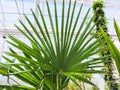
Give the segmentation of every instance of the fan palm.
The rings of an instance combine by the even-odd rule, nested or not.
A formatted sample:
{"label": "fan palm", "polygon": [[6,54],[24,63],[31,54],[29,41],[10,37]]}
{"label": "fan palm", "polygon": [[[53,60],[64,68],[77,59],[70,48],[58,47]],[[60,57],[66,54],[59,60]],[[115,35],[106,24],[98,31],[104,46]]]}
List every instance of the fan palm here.
{"label": "fan palm", "polygon": [[[104,72],[99,69],[96,68],[103,67],[102,63],[104,62],[102,60],[106,58],[107,56],[102,57],[98,57],[97,54],[100,51],[99,46],[100,45],[99,40],[101,37],[97,39],[94,38],[97,34],[91,35],[91,31],[93,30],[95,25],[91,23],[94,17],[90,19],[88,24],[86,25],[87,16],[89,15],[90,9],[86,12],[84,19],[81,21],[81,25],[79,25],[78,24],[81,13],[81,12],[83,5],[81,5],[78,11],[77,16],[74,23],[74,16],[76,8],[76,1],[73,2],[73,5],[71,0],[69,1],[69,5],[67,11],[67,16],[65,16],[65,4],[64,0],[63,0],[62,5],[62,12],[61,25],[58,19],[58,14],[56,0],[54,0],[54,10],[55,16],[54,20],[51,14],[51,10],[49,6],[49,2],[47,0],[46,3],[49,20],[50,21],[51,29],[48,30],[46,19],[42,13],[42,12],[39,6],[38,5],[39,12],[42,22],[40,22],[33,11],[31,9],[33,17],[37,25],[38,29],[36,29],[32,23],[26,15],[25,16],[26,20],[30,26],[32,30],[30,31],[28,27],[20,20],[19,20],[23,28],[20,27],[16,25],[15,26],[30,43],[30,45],[16,38],[11,35],[9,35],[10,41],[6,41],[15,48],[19,50],[22,54],[18,53],[14,49],[10,48],[10,52],[6,52],[7,55],[15,59],[17,63],[15,63],[9,58],[5,55],[6,56],[2,56],[10,63],[1,63],[2,65],[2,69],[4,66],[4,70],[1,70],[0,73],[4,75],[9,75],[7,76],[13,75],[31,86],[32,86],[31,89],[36,90],[40,89],[45,90],[61,90],[68,84],[69,80],[73,81],[74,83],[78,85],[77,80],[79,80],[85,82],[89,84],[94,85],[94,84],[84,77],[83,74],[99,73],[103,73]],[[27,87],[26,85],[26,89],[31,87]],[[80,27],[77,29],[78,26]]]}

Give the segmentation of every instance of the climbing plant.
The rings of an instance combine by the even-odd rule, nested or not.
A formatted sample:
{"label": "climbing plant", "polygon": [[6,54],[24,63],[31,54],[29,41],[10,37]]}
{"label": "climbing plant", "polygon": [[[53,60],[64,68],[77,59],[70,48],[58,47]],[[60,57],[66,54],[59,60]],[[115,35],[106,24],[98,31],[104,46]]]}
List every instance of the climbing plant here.
{"label": "climbing plant", "polygon": [[[92,6],[94,14],[94,20],[93,20],[95,24],[96,22],[96,29],[98,32],[96,36],[96,38],[98,38],[103,35],[102,34],[100,31],[100,27],[102,27],[102,28],[107,35],[110,36],[108,33],[107,22],[107,18],[106,20],[105,14],[103,10],[104,6],[104,4],[103,0],[96,0],[93,2],[93,6]],[[117,85],[116,80],[114,76],[113,75],[113,71],[115,67],[114,66],[111,56],[110,56],[106,59],[105,59],[104,63],[106,72],[105,75],[105,77],[104,77],[107,84],[107,88],[110,90],[118,90],[118,83]],[[102,44],[100,48],[101,48],[101,49],[105,47],[106,49],[107,50],[102,50],[102,52],[100,52],[100,55],[103,56],[110,55],[110,51],[109,51],[107,43],[106,42]],[[105,40],[103,37],[100,41],[100,42]]]}

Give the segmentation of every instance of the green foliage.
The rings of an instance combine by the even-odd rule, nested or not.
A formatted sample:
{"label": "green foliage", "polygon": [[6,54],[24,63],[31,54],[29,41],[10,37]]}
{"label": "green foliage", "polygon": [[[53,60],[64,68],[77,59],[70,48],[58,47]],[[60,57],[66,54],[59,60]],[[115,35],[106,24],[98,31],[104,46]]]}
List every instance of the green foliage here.
{"label": "green foliage", "polygon": [[[98,10],[104,8],[104,4],[103,0],[94,0],[93,5],[93,10]],[[98,9],[98,7],[99,7],[99,8]]]}
{"label": "green foliage", "polygon": [[[91,30],[93,30],[95,25],[92,24],[93,18],[93,16],[89,21],[89,22],[86,27],[85,22],[89,13],[90,9],[87,11],[81,24],[82,25],[78,25],[78,23],[82,8],[83,5],[80,6],[77,14],[77,18],[76,18],[74,23],[73,21],[74,17],[74,13],[76,6],[76,1],[73,2],[73,8],[70,0],[68,9],[67,14],[67,19],[65,19],[66,17],[64,13],[65,9],[65,4],[64,0],[63,1],[62,7],[62,11],[61,16],[62,14],[61,22],[63,23],[59,23],[58,18],[58,14],[56,0],[54,0],[54,13],[55,15],[54,20],[51,14],[51,9],[50,9],[48,1],[46,1],[46,3],[48,14],[49,20],[51,25],[51,29],[48,29],[46,19],[43,15],[40,7],[38,6],[39,11],[42,22],[39,22],[39,21],[34,12],[32,10],[32,15],[37,25],[38,29],[35,28],[33,24],[27,16],[25,14],[25,18],[32,30],[30,31],[28,27],[20,20],[19,21],[23,27],[22,28],[16,25],[15,24],[16,27],[21,33],[31,44],[32,45],[28,45],[27,43],[20,40],[11,35],[9,35],[9,39],[8,43],[21,52],[21,54],[17,52],[12,48],[11,47],[9,52],[4,52],[7,54],[4,57],[8,63],[1,63],[3,67],[7,69],[7,71],[3,69],[2,68],[1,74],[3,74],[7,76],[9,76],[13,75],[24,82],[32,86],[34,89],[39,90],[61,90],[65,87],[66,87],[70,79],[72,81],[77,85],[78,85],[78,80],[81,81],[85,82],[89,84],[94,85],[94,84],[83,76],[83,74],[102,73],[105,71],[98,69],[99,67],[103,67],[101,64],[103,59],[104,59],[108,56],[98,57],[94,55],[96,55],[101,51],[99,48],[100,44],[99,40],[103,37],[99,37],[98,39],[93,38],[95,37],[97,32],[95,34],[91,35]],[[15,59],[17,63],[14,62],[13,63],[11,59],[7,57],[7,55]],[[77,25],[79,26],[79,29],[76,29]],[[71,10],[72,7],[72,12]],[[48,32],[50,31],[51,33]]]}
{"label": "green foliage", "polygon": [[[96,38],[100,38],[98,37],[102,36],[102,34],[100,30],[100,27],[102,27],[102,28],[107,35],[109,36],[107,29],[108,31],[107,27],[106,23],[107,25],[105,14],[103,10],[104,6],[104,4],[103,0],[95,0],[93,3],[93,7],[94,15],[95,19],[94,17],[94,23],[96,23],[96,29],[98,32]],[[106,42],[102,44],[100,48],[102,49],[102,48],[106,47],[106,50],[103,50],[100,54],[100,55],[105,56],[105,55],[109,55],[110,57],[105,60],[104,65],[106,66],[105,71],[106,69],[105,80],[107,83],[107,87],[111,90],[112,88],[116,88],[115,90],[117,90],[117,85],[117,84],[114,78],[113,73],[113,64],[112,59],[110,55],[110,51],[109,51],[107,43]],[[105,41],[103,37],[100,41],[101,43],[101,41]]]}
{"label": "green foliage", "polygon": [[99,90],[99,88],[97,87],[93,86],[91,90]]}
{"label": "green foliage", "polygon": [[[93,6],[92,6],[95,15],[94,15],[95,16],[94,22],[96,22],[100,16],[101,18],[105,16],[103,9],[104,8],[104,3],[103,0],[96,0],[93,2]],[[101,23],[103,23],[103,21],[101,21]],[[99,21],[100,22],[100,21]]]}
{"label": "green foliage", "polygon": [[79,89],[77,85],[73,83],[69,83],[68,86],[68,90],[79,90],[80,88]]}
{"label": "green foliage", "polygon": [[[106,25],[107,23],[104,11],[103,12],[104,4],[103,0],[96,0],[93,2],[93,6],[92,6],[94,14],[94,20],[93,20],[95,24],[97,21],[96,28],[99,32],[100,30],[99,27],[102,27],[105,32],[107,32],[107,26]],[[101,36],[102,35],[100,31],[99,33],[98,32],[97,37]]]}
{"label": "green foliage", "polygon": [[[110,50],[110,52],[112,55],[112,56],[114,59],[116,63],[117,68],[120,75],[120,59],[119,61],[120,57],[120,52],[117,48],[115,44],[113,42],[105,33],[101,28],[101,30],[104,36]],[[116,31],[119,41],[120,41],[120,29],[116,21],[114,19],[114,27]]]}
{"label": "green foliage", "polygon": [[12,85],[0,85],[0,90],[37,90],[35,88],[24,86]]}

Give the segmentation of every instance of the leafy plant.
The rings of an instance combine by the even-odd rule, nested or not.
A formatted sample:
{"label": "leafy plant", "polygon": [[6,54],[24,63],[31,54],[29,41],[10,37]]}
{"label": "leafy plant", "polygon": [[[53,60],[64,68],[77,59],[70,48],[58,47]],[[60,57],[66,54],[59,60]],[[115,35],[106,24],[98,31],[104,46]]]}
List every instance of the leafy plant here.
{"label": "leafy plant", "polygon": [[[117,68],[120,75],[120,59],[119,61],[120,57],[120,52],[114,43],[105,33],[101,28],[101,30],[104,36],[110,50],[110,52],[116,63]],[[114,26],[119,42],[120,40],[120,29],[116,21],[114,19]]]}
{"label": "leafy plant", "polygon": [[[96,0],[93,2],[93,6],[94,16],[95,17],[93,21],[95,21],[93,22],[97,24],[96,25],[96,29],[98,32],[96,36],[97,39],[99,37],[102,36],[102,34],[99,27],[103,27],[102,28],[107,35],[110,36],[108,33],[107,23],[104,11],[103,12],[104,5],[104,1],[102,0]],[[106,83],[108,89],[109,87],[109,90],[112,90],[110,89],[114,90],[118,90],[118,85],[116,81],[116,76],[115,78],[114,74],[113,70],[114,72],[113,68],[115,68],[115,67],[112,60],[109,49],[105,49],[107,50],[103,50],[102,52],[98,53],[103,56],[109,55],[109,57],[103,62],[105,66],[105,72],[106,70],[105,76],[105,78],[104,76]],[[107,47],[109,46],[105,43],[103,44],[101,44],[100,48]],[[103,41],[104,41],[104,39],[103,37],[100,41],[100,42]],[[97,23],[95,22],[99,22]]]}
{"label": "leafy plant", "polygon": [[[86,13],[84,18],[82,22],[81,20],[81,25],[78,25],[78,23],[83,5],[81,5],[78,11],[77,16],[75,20],[75,22],[73,22],[75,10],[76,8],[76,1],[73,2],[73,8],[72,6],[72,2],[71,0],[69,1],[69,5],[67,11],[67,19],[66,17],[64,11],[65,13],[65,1],[63,0],[62,5],[62,13],[61,24],[58,20],[58,14],[56,0],[54,0],[54,13],[55,15],[54,20],[51,14],[51,12],[48,1],[46,1],[47,8],[49,20],[50,20],[51,27],[52,28],[48,30],[47,23],[45,20],[46,19],[42,13],[42,12],[39,6],[38,7],[40,15],[42,22],[39,22],[39,21],[34,12],[31,9],[33,17],[38,27],[38,29],[36,29],[32,23],[26,15],[25,16],[26,20],[30,26],[32,30],[30,31],[28,27],[20,20],[19,20],[23,28],[19,27],[20,26],[15,25],[16,27],[22,34],[31,44],[32,45],[29,45],[25,42],[22,41],[17,38],[16,38],[11,35],[8,36],[10,40],[6,41],[15,48],[19,50],[21,53],[16,52],[13,48],[10,48],[10,52],[6,52],[7,55],[15,59],[16,61],[14,62],[9,58],[6,55],[2,57],[4,57],[8,63],[1,63],[3,70],[1,69],[0,73],[8,76],[13,75],[24,82],[28,84],[33,87],[30,90],[34,89],[39,90],[62,90],[68,84],[69,80],[73,81],[75,84],[79,86],[78,82],[77,81],[79,80],[85,82],[89,84],[94,85],[92,82],[85,78],[84,78],[83,74],[101,73],[105,72],[97,68],[102,67],[104,66],[101,64],[103,59],[104,59],[109,56],[100,57],[96,55],[100,52],[99,45],[100,45],[99,41],[102,37],[95,39],[96,34],[92,35],[91,34],[91,30],[93,30],[95,25],[91,23],[94,17],[92,17],[89,21],[89,22],[86,27],[85,22],[89,14],[90,8]],[[51,33],[49,33],[49,30],[50,30]],[[78,30],[77,26],[79,26]],[[92,25],[92,27],[89,26]]]}

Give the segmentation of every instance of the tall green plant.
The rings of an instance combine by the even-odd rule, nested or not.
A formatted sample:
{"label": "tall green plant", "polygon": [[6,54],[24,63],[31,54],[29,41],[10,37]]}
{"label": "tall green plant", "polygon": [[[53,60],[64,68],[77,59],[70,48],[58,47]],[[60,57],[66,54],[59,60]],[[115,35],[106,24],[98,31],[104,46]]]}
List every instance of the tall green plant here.
{"label": "tall green plant", "polygon": [[[25,42],[22,41],[17,38],[16,38],[11,35],[8,36],[10,40],[11,41],[6,41],[15,48],[19,50],[22,54],[21,54],[17,52],[12,48],[10,48],[10,51],[5,53],[9,56],[15,59],[16,63],[12,62],[12,60],[5,55],[4,57],[8,63],[1,63],[2,65],[3,70],[0,70],[0,73],[8,76],[13,75],[24,82],[32,86],[31,90],[62,90],[68,84],[69,80],[73,81],[75,84],[79,86],[78,82],[77,81],[79,80],[85,82],[89,84],[94,85],[92,82],[85,78],[84,78],[83,74],[101,73],[105,72],[98,69],[99,67],[103,67],[103,65],[101,65],[103,59],[104,59],[108,56],[99,57],[96,55],[100,52],[99,45],[100,45],[99,41],[102,37],[97,38],[99,39],[94,39],[95,35],[97,34],[91,35],[91,30],[93,30],[95,25],[92,24],[93,18],[93,16],[89,21],[89,22],[86,27],[86,21],[87,17],[89,14],[90,9],[89,8],[85,15],[83,20],[81,21],[81,25],[78,25],[79,20],[81,13],[81,12],[83,5],[80,6],[78,10],[77,16],[75,20],[75,22],[73,22],[74,17],[76,8],[76,1],[73,2],[73,5],[71,0],[69,1],[69,5],[67,11],[67,16],[66,18],[65,11],[65,1],[63,0],[62,5],[62,13],[61,24],[58,20],[58,12],[57,7],[56,0],[54,0],[54,14],[55,16],[53,20],[52,13],[48,1],[46,1],[46,3],[48,14],[49,20],[51,25],[51,29],[49,29],[48,30],[46,19],[42,13],[41,9],[38,5],[39,12],[42,22],[39,22],[39,21],[34,12],[32,10],[32,15],[37,25],[38,29],[35,28],[33,24],[27,16],[25,14],[25,18],[32,30],[30,31],[28,27],[20,20],[19,20],[21,24],[23,27],[22,28],[16,25],[15,24],[16,27],[22,34],[31,44],[32,45],[29,45]],[[51,33],[49,33],[49,30],[50,30]],[[20,86],[22,85],[17,85]]]}
{"label": "tall green plant", "polygon": [[[94,14],[95,20],[94,18],[94,23],[96,23],[96,28],[96,29],[98,32],[96,38],[100,38],[98,37],[102,36],[102,34],[99,27],[103,27],[102,28],[107,35],[109,36],[108,31],[108,29],[106,25],[106,19],[105,14],[103,10],[104,6],[104,4],[103,0],[95,0],[93,3],[93,8]],[[99,54],[103,56],[109,55],[110,57],[109,57],[105,60],[104,65],[106,66],[105,71],[106,69],[105,80],[107,82],[107,86],[109,89],[110,90],[118,90],[118,84],[116,83],[116,79],[114,77],[113,73],[114,69],[112,68],[115,68],[111,57],[110,54],[110,52],[108,49],[104,50]],[[108,46],[105,42],[102,46],[101,44],[101,48],[105,47],[109,47]],[[103,38],[100,40],[100,42],[105,39]],[[95,22],[99,22],[97,23]]]}
{"label": "tall green plant", "polygon": [[[103,34],[107,43],[110,50],[110,52],[112,56],[115,61],[117,68],[117,69],[120,75],[120,59],[119,61],[120,57],[120,51],[119,50],[114,43],[106,34],[102,29],[101,27],[101,31]],[[115,20],[114,21],[114,26],[119,42],[120,40],[120,28]]]}

